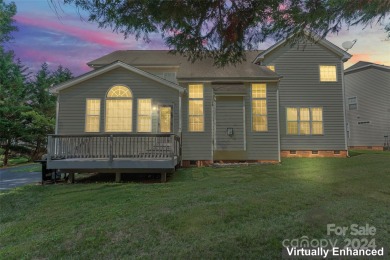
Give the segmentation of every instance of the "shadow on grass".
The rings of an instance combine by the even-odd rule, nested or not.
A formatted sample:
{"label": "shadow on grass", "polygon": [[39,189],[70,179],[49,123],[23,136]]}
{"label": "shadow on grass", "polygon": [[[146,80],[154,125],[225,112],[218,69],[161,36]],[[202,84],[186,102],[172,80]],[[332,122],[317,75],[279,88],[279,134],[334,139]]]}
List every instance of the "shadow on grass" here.
{"label": "shadow on grass", "polygon": [[[75,182],[78,183],[115,183],[115,174],[113,173],[84,173],[76,175],[76,179]],[[158,173],[122,173],[121,178],[121,183],[130,183],[134,182],[139,183],[160,183],[160,174]]]}
{"label": "shadow on grass", "polygon": [[368,154],[373,154],[386,155],[390,155],[390,151],[373,150],[349,150],[348,153],[350,157],[359,156],[359,155]]}
{"label": "shadow on grass", "polygon": [[351,158],[352,157],[358,156],[364,154],[362,152],[354,151],[349,151],[348,154]]}

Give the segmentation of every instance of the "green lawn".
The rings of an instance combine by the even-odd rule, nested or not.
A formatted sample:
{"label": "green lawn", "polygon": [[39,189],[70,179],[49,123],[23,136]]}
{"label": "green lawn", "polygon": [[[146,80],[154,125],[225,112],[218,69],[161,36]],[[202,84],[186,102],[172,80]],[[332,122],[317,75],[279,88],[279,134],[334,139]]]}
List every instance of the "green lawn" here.
{"label": "green lawn", "polygon": [[179,170],[165,184],[123,183],[99,183],[64,185],[29,186],[0,194],[0,259],[69,259],[158,258],[229,258],[280,259],[283,239],[291,239],[306,236],[310,238],[340,238],[326,235],[326,224],[334,223],[339,226],[348,226],[354,223],[361,225],[369,224],[376,227],[376,245],[390,247],[390,152],[353,152],[351,158],[285,159],[281,165],[268,165],[233,168],[196,168]]}

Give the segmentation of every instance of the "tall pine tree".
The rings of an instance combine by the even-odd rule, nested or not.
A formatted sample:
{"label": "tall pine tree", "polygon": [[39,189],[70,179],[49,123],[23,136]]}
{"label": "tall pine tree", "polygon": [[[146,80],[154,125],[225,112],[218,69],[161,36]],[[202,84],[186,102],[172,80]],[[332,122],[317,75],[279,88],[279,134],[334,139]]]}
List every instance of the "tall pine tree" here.
{"label": "tall pine tree", "polygon": [[72,78],[72,73],[67,69],[60,66],[53,72],[50,71],[47,63],[43,63],[40,69],[33,78],[34,79],[27,84],[28,93],[27,97],[30,107],[33,109],[25,114],[27,121],[26,133],[23,139],[32,146],[31,159],[38,159],[45,151],[47,135],[54,133],[56,110],[56,96],[49,93],[49,88],[54,85],[63,82]]}
{"label": "tall pine tree", "polygon": [[0,46],[0,143],[2,144],[4,151],[3,160],[3,164],[5,167],[8,163],[9,155],[12,147],[22,140],[25,134],[26,124],[26,120],[25,113],[32,109],[26,104],[26,89],[24,85],[26,78],[26,68],[18,61],[14,62],[14,56],[12,52],[5,52]]}

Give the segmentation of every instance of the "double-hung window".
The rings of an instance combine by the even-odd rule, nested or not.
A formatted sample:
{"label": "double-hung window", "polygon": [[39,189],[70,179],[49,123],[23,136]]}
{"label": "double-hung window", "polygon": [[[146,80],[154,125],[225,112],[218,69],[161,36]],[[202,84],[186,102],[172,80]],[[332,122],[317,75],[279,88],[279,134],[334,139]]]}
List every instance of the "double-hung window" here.
{"label": "double-hung window", "polygon": [[87,99],[86,102],[86,117],[85,128],[85,132],[99,132],[100,130],[100,99]]}
{"label": "double-hung window", "polygon": [[152,130],[152,100],[150,99],[138,99],[138,104],[137,108],[138,110],[137,127],[137,131],[140,132],[151,132]]}
{"label": "double-hung window", "polygon": [[323,82],[337,82],[337,69],[335,65],[321,65],[319,66],[320,74],[320,81]]}
{"label": "double-hung window", "polygon": [[188,117],[189,123],[189,131],[192,132],[200,132],[204,131],[204,102],[203,97],[204,99],[204,88],[202,84],[193,84],[189,85],[189,119]]}
{"label": "double-hung window", "polygon": [[319,135],[323,134],[323,109],[320,107],[316,107],[306,108],[300,107],[302,108],[287,108],[287,135]]}
{"label": "double-hung window", "polygon": [[251,88],[252,108],[252,130],[258,132],[263,131],[267,131],[268,129],[267,116],[267,89],[266,84],[252,84]]}
{"label": "double-hung window", "polygon": [[348,100],[348,109],[351,110],[357,110],[357,97],[349,97]]}

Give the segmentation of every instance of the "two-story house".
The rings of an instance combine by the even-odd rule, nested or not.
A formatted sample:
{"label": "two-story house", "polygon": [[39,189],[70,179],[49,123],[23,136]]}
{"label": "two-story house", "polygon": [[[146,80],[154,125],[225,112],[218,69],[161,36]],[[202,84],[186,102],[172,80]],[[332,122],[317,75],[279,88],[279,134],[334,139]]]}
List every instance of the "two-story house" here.
{"label": "two-story house", "polygon": [[352,56],[323,38],[315,42],[308,42],[292,46],[283,40],[265,51],[246,51],[246,61],[240,64],[219,68],[213,67],[213,60],[207,59],[192,63],[185,57],[170,54],[166,51],[146,51],[134,50],[116,51],[88,63],[93,70],[69,81],[53,87],[50,91],[58,96],[56,134],[49,137],[48,168],[74,172],[81,169],[107,172],[158,171],[169,171],[179,164],[186,166],[195,165],[200,166],[220,162],[259,162],[276,163],[281,161],[281,157],[300,156],[316,157],[328,156],[347,157],[346,129],[344,102],[343,63]]}

